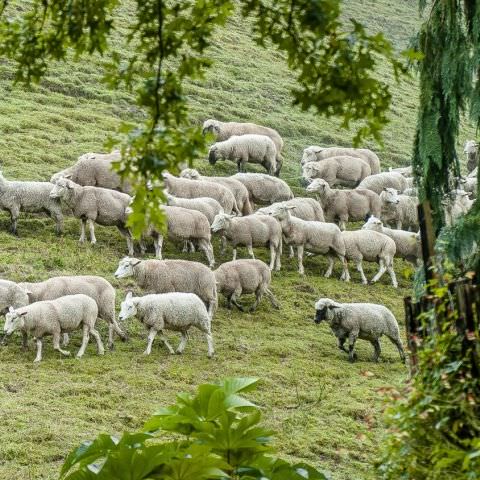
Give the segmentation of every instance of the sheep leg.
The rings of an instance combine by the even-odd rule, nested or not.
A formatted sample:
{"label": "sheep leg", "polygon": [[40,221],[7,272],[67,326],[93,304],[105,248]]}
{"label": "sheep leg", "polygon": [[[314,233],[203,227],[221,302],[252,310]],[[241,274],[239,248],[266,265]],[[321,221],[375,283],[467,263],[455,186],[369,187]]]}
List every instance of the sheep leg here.
{"label": "sheep leg", "polygon": [[341,255],[338,255],[339,258],[342,263],[343,269],[340,279],[346,282],[349,282],[350,280],[350,276],[348,268],[348,263],[345,257]]}
{"label": "sheep leg", "polygon": [[83,326],[83,334],[82,343],[80,348],[76,356],[77,358],[81,358],[84,354],[89,341],[90,334],[89,333],[89,326],[85,324]]}
{"label": "sheep leg", "polygon": [[157,331],[154,327],[150,328],[147,341],[147,347],[145,351],[144,350],[144,355],[150,355],[151,353],[152,346],[155,338],[157,334]]}
{"label": "sheep leg", "polygon": [[346,349],[344,345],[347,339],[347,336],[343,336],[338,338],[338,348],[346,353],[349,353],[347,349]]}
{"label": "sheep leg", "polygon": [[17,229],[17,225],[19,214],[20,213],[19,208],[14,207],[10,210],[11,222],[11,233],[16,236],[18,235]]}
{"label": "sheep leg", "polygon": [[294,252],[294,248],[291,244],[289,247],[289,257],[290,259],[294,258],[295,254]]}
{"label": "sheep leg", "polygon": [[237,295],[241,296],[241,291],[236,291],[231,295],[230,300],[230,302],[237,307],[240,311],[244,312],[245,311],[243,305],[239,304],[236,299]]}
{"label": "sheep leg", "polygon": [[402,222],[401,220],[397,220],[396,225],[396,229],[401,230],[402,228]]}
{"label": "sheep leg", "polygon": [[182,354],[186,346],[188,339],[188,333],[186,332],[181,332],[181,341],[176,351],[177,354]]}
{"label": "sheep leg", "polygon": [[189,249],[188,246],[188,242],[186,239],[183,243],[183,246],[182,253],[188,253]]}
{"label": "sheep leg", "polygon": [[51,214],[52,218],[55,220],[56,224],[56,235],[59,236],[63,233],[64,224],[62,212],[56,212]]}
{"label": "sheep leg", "polygon": [[401,340],[398,338],[393,337],[389,337],[390,341],[394,344],[395,344],[399,352],[400,357],[402,362],[405,362],[406,359],[405,354]]}
{"label": "sheep leg", "polygon": [[330,278],[331,274],[332,275],[334,263],[334,256],[332,255],[328,255],[328,260],[329,264],[326,272],[324,276],[326,277],[324,278]]}
{"label": "sheep leg", "polygon": [[386,269],[387,267],[387,271],[390,276],[392,281],[392,286],[393,284],[394,288],[398,288],[398,284],[393,266],[393,259],[390,259],[387,264]]}
{"label": "sheep leg", "polygon": [[155,254],[157,259],[162,259],[163,238],[163,236],[162,235],[158,235],[154,240]]}
{"label": "sheep leg", "polygon": [[67,347],[69,343],[69,334],[67,333],[63,333],[62,345],[63,347]]}
{"label": "sheep leg", "polygon": [[161,339],[168,350],[170,354],[175,354],[175,352],[169,343],[162,330],[160,333],[160,339]]}
{"label": "sheep leg", "polygon": [[210,268],[213,268],[215,264],[214,254],[213,252],[213,248],[210,242],[204,239],[200,239],[199,242],[199,249],[203,251],[207,259]]}
{"label": "sheep leg", "polygon": [[300,275],[304,275],[303,256],[304,250],[304,246],[302,245],[298,245],[297,248],[297,257],[299,265],[299,273]]}
{"label": "sheep leg", "polygon": [[348,221],[348,217],[343,217],[343,216],[339,218],[339,227],[341,231],[345,231],[346,229],[346,222]]}
{"label": "sheep leg", "polygon": [[[255,259],[255,257],[252,245],[247,245],[247,249],[248,253],[252,259]],[[274,253],[274,248],[271,244],[270,248],[271,254],[271,264],[270,268],[272,271],[273,267]]]}
{"label": "sheep leg", "polygon": [[357,270],[360,273],[363,285],[364,284],[368,284],[368,281],[365,275],[363,270],[362,259],[355,261]]}
{"label": "sheep leg", "polygon": [[41,361],[42,357],[42,349],[43,345],[42,340],[41,338],[37,338],[36,341],[37,351],[34,363],[37,363]]}
{"label": "sheep leg", "polygon": [[212,358],[214,354],[214,351],[213,338],[209,329],[207,333],[206,332],[206,336],[208,347],[208,352],[207,354],[208,358]]}
{"label": "sheep leg", "polygon": [[196,251],[194,243],[191,241],[189,241],[188,244],[189,249],[190,253],[194,253]]}
{"label": "sheep leg", "polygon": [[374,277],[371,282],[374,283],[376,283],[383,275],[386,272],[387,268],[385,264],[385,260],[381,258],[380,257],[379,262],[380,267],[378,272]]}
{"label": "sheep leg", "polygon": [[276,248],[275,253],[275,271],[280,271],[281,267],[281,260],[282,246],[280,245]]}
{"label": "sheep leg", "polygon": [[211,320],[212,318],[213,320],[213,316],[215,311],[216,302],[213,300],[208,303],[208,309],[207,307],[208,314]]}
{"label": "sheep leg", "polygon": [[378,362],[381,353],[381,349],[380,344],[378,339],[374,339],[376,340],[372,340],[371,342],[374,348],[374,353],[373,360],[374,362]]}
{"label": "sheep leg", "polygon": [[140,247],[140,251],[142,255],[146,255],[145,254],[147,250],[147,247],[144,239],[142,238],[140,238],[139,243]]}
{"label": "sheep leg", "polygon": [[86,223],[86,219],[82,218],[81,221],[81,234],[79,240],[80,243],[84,243],[85,241],[86,233],[85,235]]}
{"label": "sheep leg", "polygon": [[222,256],[225,255],[227,246],[227,240],[225,236],[223,234],[221,237],[221,249],[220,253]]}
{"label": "sheep leg", "polygon": [[265,291],[261,288],[258,288],[255,293],[256,298],[255,301],[248,311],[253,312],[257,309],[257,308],[263,296],[264,292]]}
{"label": "sheep leg", "polygon": [[235,245],[233,248],[233,254],[232,261],[235,261],[237,257],[237,249]]}
{"label": "sheep leg", "polygon": [[96,329],[92,328],[91,328],[90,332],[91,334],[95,339],[97,343],[97,351],[98,355],[104,355],[105,352],[102,340],[101,341],[101,337],[99,333]]}
{"label": "sheep leg", "polygon": [[90,242],[92,245],[96,244],[95,229],[94,221],[92,219],[88,219],[89,229],[90,238]]}
{"label": "sheep leg", "polygon": [[28,350],[28,336],[27,332],[23,331],[22,332],[22,349],[24,350]]}
{"label": "sheep leg", "polygon": [[279,306],[278,302],[273,294],[270,289],[266,288],[265,293],[269,299],[272,305],[275,309],[280,309],[280,304]]}
{"label": "sheep leg", "polygon": [[60,331],[53,333],[53,348],[65,356],[69,356],[70,354],[70,352],[65,350],[62,350],[60,346],[60,338],[61,334]]}
{"label": "sheep leg", "polygon": [[349,361],[353,363],[357,357],[357,355],[354,350],[356,340],[357,340],[358,335],[359,331],[351,331],[348,338],[349,340]]}

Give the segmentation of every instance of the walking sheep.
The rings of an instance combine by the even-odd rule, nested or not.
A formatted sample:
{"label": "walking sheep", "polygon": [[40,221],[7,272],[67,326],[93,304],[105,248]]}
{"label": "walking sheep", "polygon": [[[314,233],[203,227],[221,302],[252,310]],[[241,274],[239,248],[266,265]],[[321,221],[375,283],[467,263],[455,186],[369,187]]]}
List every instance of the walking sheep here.
{"label": "walking sheep", "polygon": [[324,222],[325,220],[323,209],[319,202],[312,198],[304,197],[296,197],[290,200],[282,202],[277,202],[271,205],[259,209],[254,213],[268,215],[280,206],[295,207],[291,209],[291,214],[295,217],[309,221],[317,221]]}
{"label": "walking sheep", "polygon": [[[385,334],[397,348],[402,362],[405,362],[405,354],[399,332],[398,324],[394,315],[389,309],[381,305],[366,303],[338,303],[328,298],[320,298],[315,305],[315,323],[318,324],[325,320],[338,340],[339,349],[349,354],[349,362],[354,362],[357,357],[354,346],[358,338],[369,341],[374,348],[374,354],[373,361],[377,362],[381,353],[379,339]],[[349,346],[348,351],[344,345],[348,339]]]}
{"label": "walking sheep", "polygon": [[214,166],[219,159],[230,160],[237,164],[238,172],[246,172],[246,165],[249,163],[261,164],[271,176],[277,172],[276,159],[276,150],[274,142],[268,137],[264,135],[258,135],[250,134],[240,136],[232,136],[227,140],[213,144],[209,150],[209,163]]}
{"label": "walking sheep", "polygon": [[377,174],[368,176],[358,185],[357,189],[367,189],[371,190],[380,195],[384,188],[395,188],[398,192],[402,192],[408,187],[408,183],[406,178],[401,174],[397,172],[384,172]]}
{"label": "walking sheep", "polygon": [[17,236],[17,224],[20,212],[45,213],[49,215],[56,223],[56,234],[59,235],[63,232],[63,217],[60,200],[49,197],[54,184],[44,182],[7,181],[0,170],[0,210],[4,210],[9,212],[11,217],[11,232]]}
{"label": "walking sheep", "polygon": [[279,309],[279,306],[273,294],[269,289],[271,281],[271,273],[269,268],[264,262],[254,259],[242,259],[224,263],[214,272],[216,280],[218,292],[223,294],[228,300],[227,308],[232,309],[232,304],[236,306],[240,311],[244,312],[244,307],[238,303],[237,298],[244,294],[250,294],[255,293],[256,299],[254,303],[250,308],[250,313],[255,311],[264,294],[266,294],[274,308]]}
{"label": "walking sheep", "polygon": [[37,302],[33,304],[18,309],[10,308],[6,316],[4,331],[7,336],[11,335],[16,329],[26,333],[30,333],[36,338],[37,354],[34,362],[40,362],[42,358],[43,337],[47,335],[53,335],[53,348],[67,357],[71,353],[61,349],[60,344],[61,333],[69,333],[82,327],[83,333],[82,344],[77,354],[77,358],[83,357],[91,333],[97,342],[97,350],[99,355],[104,355],[104,348],[99,334],[95,328],[95,324],[98,314],[97,304],[93,299],[83,294],[60,297],[55,300]]}
{"label": "walking sheep", "polygon": [[419,198],[407,195],[399,195],[396,189],[390,188],[386,188],[380,193],[381,207],[381,213],[380,218],[384,223],[396,225],[397,229],[401,230],[402,228],[406,230],[410,229],[416,231],[419,227],[417,210],[418,200]]}
{"label": "walking sheep", "polygon": [[171,354],[175,353],[164,335],[164,329],[181,332],[181,341],[176,351],[177,355],[183,353],[188,339],[188,329],[193,326],[205,333],[208,345],[208,358],[212,357],[214,353],[213,340],[211,332],[211,320],[204,304],[196,294],[178,292],[159,294],[152,294],[141,297],[134,297],[130,291],[121,305],[119,317],[122,321],[135,316],[149,330],[147,347],[144,354],[150,355],[153,342],[159,331],[163,342]]}

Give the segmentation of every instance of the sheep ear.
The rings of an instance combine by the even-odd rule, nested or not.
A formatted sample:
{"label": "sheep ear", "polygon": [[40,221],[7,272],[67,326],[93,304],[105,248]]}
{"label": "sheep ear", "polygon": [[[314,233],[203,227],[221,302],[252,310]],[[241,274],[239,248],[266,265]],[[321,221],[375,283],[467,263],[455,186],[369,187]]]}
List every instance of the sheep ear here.
{"label": "sheep ear", "polygon": [[73,176],[70,174],[66,174],[68,175],[64,175],[64,178],[69,179]]}
{"label": "sheep ear", "polygon": [[384,187],[383,190],[386,191],[387,191],[387,187]]}
{"label": "sheep ear", "polygon": [[10,312],[8,313],[14,313],[15,311],[15,309],[11,306],[10,306],[8,311]]}
{"label": "sheep ear", "polygon": [[134,296],[133,295],[132,291],[128,291],[126,296],[125,299],[126,300],[132,300],[130,299]]}
{"label": "sheep ear", "polygon": [[[142,260],[140,259],[138,259],[134,262],[132,262],[132,266],[136,266],[142,262]],[[130,291],[129,293],[131,293]]]}
{"label": "sheep ear", "polygon": [[29,312],[26,311],[23,312],[18,315],[22,316],[24,316]]}
{"label": "sheep ear", "polygon": [[285,207],[289,210],[292,210],[296,208],[296,206],[290,205]]}

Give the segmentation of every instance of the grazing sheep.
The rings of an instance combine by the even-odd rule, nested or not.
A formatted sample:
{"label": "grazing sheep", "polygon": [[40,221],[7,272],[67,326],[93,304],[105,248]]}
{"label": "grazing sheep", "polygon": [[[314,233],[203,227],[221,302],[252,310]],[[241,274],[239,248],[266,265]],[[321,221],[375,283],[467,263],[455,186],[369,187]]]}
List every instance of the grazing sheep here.
{"label": "grazing sheep", "polygon": [[57,180],[62,177],[70,178],[73,182],[83,186],[93,186],[117,190],[121,191],[125,193],[130,193],[131,187],[128,183],[124,183],[116,172],[112,170],[112,163],[117,162],[121,160],[121,155],[119,151],[114,151],[108,154],[92,153],[87,153],[80,156],[75,164],[55,174],[51,178],[51,183],[56,183]]}
{"label": "grazing sheep", "polygon": [[219,159],[229,160],[237,163],[238,172],[246,172],[246,167],[247,163],[253,163],[262,165],[270,175],[274,175],[277,170],[276,165],[276,150],[274,142],[268,137],[264,135],[246,134],[248,135],[232,136],[227,140],[213,144],[209,150],[209,163],[214,166]]}
{"label": "grazing sheep", "polygon": [[20,212],[45,213],[56,221],[56,232],[58,236],[63,232],[63,217],[60,200],[49,197],[54,184],[44,182],[7,181],[0,170],[0,210],[4,210],[9,212],[11,217],[11,232],[17,236],[17,223]]}
{"label": "grazing sheep", "polygon": [[126,209],[131,201],[131,197],[127,194],[120,192],[103,188],[87,186],[83,187],[64,177],[60,177],[54,185],[50,193],[50,197],[54,199],[60,199],[71,209],[75,217],[81,219],[81,235],[79,240],[81,243],[85,242],[85,229],[87,221],[89,226],[91,244],[96,244],[95,229],[95,223],[106,226],[116,226],[122,235],[126,238],[129,254],[133,256],[133,241],[131,233],[125,224],[126,220]]}
{"label": "grazing sheep", "polygon": [[271,281],[271,273],[269,268],[264,262],[254,259],[243,259],[224,263],[214,272],[218,291],[227,297],[228,301],[228,308],[231,309],[233,303],[240,311],[244,311],[244,307],[237,302],[237,298],[244,294],[248,294],[255,293],[256,299],[249,312],[255,311],[264,294],[267,295],[273,307],[278,310],[279,306],[273,294],[269,289]]}
{"label": "grazing sheep", "polygon": [[293,217],[290,213],[295,207],[280,205],[270,214],[280,222],[284,238],[287,245],[296,246],[300,275],[304,275],[303,257],[304,249],[306,249],[310,252],[329,256],[329,265],[325,277],[330,277],[333,270],[334,260],[336,255],[341,260],[344,270],[343,275],[348,277],[347,266],[345,259],[345,246],[342,238],[340,229],[335,224],[312,221],[305,221],[301,219]]}
{"label": "grazing sheep", "polygon": [[99,333],[95,328],[95,324],[98,314],[98,310],[96,302],[88,296],[81,294],[64,296],[51,301],[41,301],[18,309],[10,308],[7,314],[4,329],[5,335],[10,336],[16,329],[26,333],[30,333],[36,338],[37,354],[34,362],[40,362],[42,358],[42,340],[45,335],[53,335],[53,348],[67,357],[71,353],[61,349],[60,344],[61,333],[69,333],[82,327],[83,331],[83,337],[82,344],[77,354],[77,358],[83,357],[91,333],[97,342],[97,350],[99,355],[104,355],[104,348]]}
{"label": "grazing sheep", "polygon": [[462,190],[453,190],[448,193],[444,195],[444,199],[442,200],[442,204],[444,207],[445,220],[447,226],[452,226],[456,221],[460,217],[464,215],[469,211],[472,206],[474,202],[469,199],[468,193]]}
{"label": "grazing sheep", "polygon": [[235,135],[238,136],[249,134],[266,135],[274,142],[276,149],[276,164],[277,170],[274,175],[278,176],[279,175],[283,162],[281,154],[284,145],[284,141],[277,131],[271,128],[251,123],[227,122],[223,122],[212,119],[204,121],[203,128],[203,134],[209,132],[214,134],[217,141],[224,141]]}
{"label": "grazing sheep", "polygon": [[323,178],[332,187],[336,185],[340,185],[350,187],[356,187],[363,179],[371,174],[370,166],[364,161],[355,157],[341,156],[330,157],[320,162],[309,162],[303,165],[302,175],[304,180],[307,184],[317,178]]}
{"label": "grazing sheep", "polygon": [[226,187],[217,183],[201,180],[192,180],[185,178],[176,177],[167,172],[163,172],[162,175],[164,179],[165,186],[169,194],[182,198],[189,198],[208,197],[213,198],[219,202],[225,213],[229,214],[234,212],[240,216],[241,213],[237,206],[235,198],[232,192]]}
{"label": "grazing sheep", "polygon": [[218,232],[226,237],[233,247],[233,260],[236,260],[238,246],[246,246],[248,250],[249,255],[254,259],[253,247],[269,247],[270,251],[270,270],[274,268],[278,271],[281,267],[282,233],[281,227],[277,221],[269,216],[257,215],[253,215],[245,217],[235,217],[225,214],[220,214],[216,216],[211,228],[213,232]]}
{"label": "grazing sheep", "polygon": [[478,143],[473,140],[466,140],[464,147],[464,152],[467,156],[467,170],[470,174],[478,165]]}
{"label": "grazing sheep", "polygon": [[[394,315],[389,309],[381,305],[366,303],[338,303],[328,298],[320,298],[315,305],[316,314],[314,320],[317,325],[324,320],[329,324],[332,331],[337,338],[339,348],[349,354],[349,362],[354,362],[357,356],[354,350],[356,342],[358,338],[369,341],[374,346],[374,355],[373,360],[377,362],[381,353],[379,339],[385,334],[397,348],[402,362],[405,362],[405,355],[399,332],[398,324]],[[344,345],[348,338],[349,348],[347,351]]]}
{"label": "grazing sheep", "polygon": [[420,237],[419,233],[408,232],[403,230],[389,229],[391,228],[384,227],[382,221],[378,218],[371,216],[361,229],[369,230],[373,230],[386,235],[394,241],[396,246],[396,251],[395,256],[402,258],[414,264],[418,264],[422,256]]}
{"label": "grazing sheep", "polygon": [[382,173],[371,175],[366,178],[358,185],[357,189],[367,189],[371,190],[380,195],[384,188],[395,188],[399,192],[403,192],[408,186],[407,179],[401,174],[397,172],[382,172]]}
{"label": "grazing sheep", "polygon": [[253,204],[268,205],[277,202],[286,201],[295,198],[289,186],[282,180],[265,174],[257,173],[238,173],[229,178],[232,178],[240,182],[245,186],[249,193],[250,202],[253,208]]}
{"label": "grazing sheep", "polygon": [[375,193],[369,190],[364,189],[346,190],[331,189],[328,183],[322,179],[315,179],[307,188],[307,192],[317,193],[323,208],[327,222],[334,222],[338,221],[341,230],[345,230],[347,221],[358,221],[366,219],[371,215],[379,216],[381,211],[381,204],[379,196]]}
{"label": "grazing sheep", "polygon": [[388,224],[394,224],[398,230],[404,229],[407,230],[411,229],[417,231],[419,227],[417,210],[418,198],[406,195],[399,195],[396,189],[390,188],[384,188],[380,195],[381,205],[381,213],[380,217],[382,221]]}
{"label": "grazing sheep", "polygon": [[372,151],[368,149],[333,147],[326,148],[317,146],[311,146],[304,149],[301,164],[304,165],[305,163],[322,161],[328,158],[340,156],[347,156],[359,158],[367,163],[370,167],[372,174],[380,173],[380,161],[377,155]]}
{"label": "grazing sheep", "polygon": [[390,167],[389,170],[389,172],[394,172],[399,173],[406,177],[407,178],[409,178],[413,176],[413,170],[412,166],[407,166],[409,167],[404,167],[394,168]]}
{"label": "grazing sheep", "polygon": [[160,294],[152,294],[141,297],[134,297],[130,291],[121,305],[120,320],[124,320],[136,316],[141,323],[149,330],[147,347],[144,354],[150,355],[154,339],[159,331],[163,342],[171,354],[175,353],[164,335],[164,329],[179,331],[181,335],[181,341],[176,351],[177,355],[183,353],[188,339],[188,331],[191,326],[195,327],[206,334],[208,346],[208,358],[212,357],[214,353],[213,342],[211,331],[211,319],[204,304],[196,294],[175,292]]}
{"label": "grazing sheep", "polygon": [[207,307],[210,317],[213,318],[217,305],[217,291],[214,274],[210,269],[201,263],[183,260],[142,260],[134,258],[126,257],[119,262],[119,266],[114,275],[117,279],[122,278],[133,277],[140,287],[145,291],[151,293],[161,293],[176,292],[193,293],[200,297]]}
{"label": "grazing sheep", "polygon": [[16,283],[11,281],[0,279],[0,315],[6,314],[10,306],[16,308],[28,305],[30,303],[28,294],[26,290]]}
{"label": "grazing sheep", "polygon": [[42,282],[34,283],[19,283],[18,287],[26,292],[28,296],[28,300],[27,304],[42,301],[54,300],[63,296],[77,294],[83,294],[88,296],[96,302],[98,307],[98,316],[108,323],[109,330],[108,345],[111,350],[114,346],[113,332],[117,333],[124,342],[128,338],[121,329],[116,320],[115,315],[115,304],[116,292],[114,288],[108,281],[101,277],[97,276],[82,276],[63,276],[53,277]]}
{"label": "grazing sheep", "polygon": [[249,193],[246,187],[239,181],[231,177],[213,177],[201,176],[197,170],[193,169],[183,169],[179,177],[197,180],[203,180],[219,184],[224,186],[231,191],[235,198],[237,206],[242,215],[249,215],[254,212],[249,199]]}
{"label": "grazing sheep", "polygon": [[[354,262],[361,276],[363,285],[369,283],[363,271],[362,262],[364,260],[378,263],[380,267],[378,272],[371,282],[374,283],[378,281],[387,270],[392,280],[392,284],[395,288],[399,287],[397,281],[393,266],[393,261],[396,251],[395,242],[388,236],[372,230],[358,230],[354,231],[343,231],[342,236],[345,244],[346,258]],[[350,277],[347,270],[345,270],[346,274],[342,274],[342,280],[350,281]]]}

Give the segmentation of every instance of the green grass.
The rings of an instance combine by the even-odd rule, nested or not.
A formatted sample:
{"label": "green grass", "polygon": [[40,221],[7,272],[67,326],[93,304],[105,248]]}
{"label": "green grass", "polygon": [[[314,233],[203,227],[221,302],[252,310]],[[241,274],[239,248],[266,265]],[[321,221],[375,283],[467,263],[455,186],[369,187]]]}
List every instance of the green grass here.
{"label": "green grass", "polygon": [[[194,334],[183,356],[170,356],[158,345],[149,358],[142,355],[147,336],[136,321],[126,323],[131,341],[98,358],[92,344],[82,360],[58,357],[47,339],[43,363],[33,366],[34,351],[22,352],[18,336],[0,351],[0,479],[54,479],[69,449],[100,432],[118,432],[141,427],[143,421],[160,406],[171,403],[176,392],[193,389],[197,384],[228,376],[257,376],[263,380],[253,400],[263,407],[266,423],[279,432],[277,448],[289,458],[303,459],[332,471],[335,480],[376,478],[372,464],[377,458],[382,435],[382,388],[400,386],[407,379],[407,369],[399,362],[397,353],[387,340],[383,340],[383,361],[371,364],[372,347],[361,340],[358,344],[359,362],[351,366],[326,325],[317,326],[312,323],[314,300],[323,295],[342,301],[368,301],[381,303],[392,309],[403,326],[402,298],[410,289],[409,281],[400,275],[407,265],[396,262],[401,289],[392,289],[386,276],[379,285],[365,287],[359,283],[359,276],[351,267],[353,282],[349,284],[321,277],[327,265],[322,258],[306,259],[306,277],[298,277],[295,263],[285,258],[282,272],[274,274],[273,289],[283,308],[277,313],[265,300],[255,315],[227,311],[222,303],[214,323],[216,358],[208,361],[203,337]],[[0,162],[7,178],[42,180],[73,162],[82,152],[102,150],[102,145],[121,119],[132,118],[137,112],[129,95],[110,91],[101,84],[101,59],[95,58],[76,63],[55,65],[45,82],[27,91],[11,85],[12,69],[8,63],[0,64]],[[300,153],[308,144],[349,145],[352,133],[340,129],[336,120],[321,118],[290,106],[289,92],[295,81],[278,52],[259,49],[249,38],[246,22],[236,21],[218,33],[212,52],[216,63],[204,82],[197,82],[187,87],[195,120],[200,122],[209,117],[252,121],[276,127],[286,141],[284,176],[298,195],[304,192],[298,182]],[[35,281],[62,274],[97,274],[106,277],[118,290],[118,304],[129,287],[138,290],[132,281],[116,281],[112,275],[126,247],[117,231],[98,227],[98,246],[80,246],[77,242],[79,226],[76,220],[67,219],[64,237],[56,239],[52,221],[32,216],[22,216],[19,226],[20,239],[6,233],[9,222],[6,214],[0,214],[0,277],[18,281]],[[391,82],[394,94],[391,121],[384,132],[385,148],[379,151],[383,166],[404,165],[409,161],[414,130],[418,91],[413,78],[397,86],[383,65],[378,72]],[[346,15],[367,23],[373,31],[383,29],[401,50],[418,23],[415,0],[346,0]],[[176,247],[167,243],[165,258],[181,257]],[[226,174],[234,173],[233,164],[223,164],[216,170]],[[118,14],[126,23],[130,9],[127,3]],[[195,163],[203,172],[212,172],[203,159]],[[72,353],[79,347],[80,336],[73,335]],[[372,277],[377,266],[366,265],[367,276]],[[197,253],[189,258],[204,261]],[[335,278],[341,273],[337,264]],[[105,338],[105,325],[100,328]]]}

